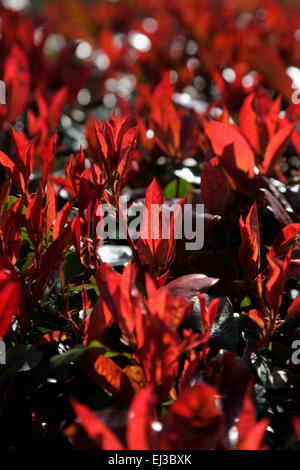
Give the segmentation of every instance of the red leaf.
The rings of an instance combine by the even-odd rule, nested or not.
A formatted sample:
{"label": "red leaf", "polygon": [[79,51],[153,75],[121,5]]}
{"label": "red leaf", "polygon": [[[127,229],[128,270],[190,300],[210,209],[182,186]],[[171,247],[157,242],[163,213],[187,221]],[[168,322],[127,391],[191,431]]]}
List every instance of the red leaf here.
{"label": "red leaf", "polygon": [[57,184],[59,186],[64,188],[72,197],[76,197],[76,191],[75,191],[72,183],[73,182],[66,178],[53,177],[52,175],[51,180],[52,182]]}
{"label": "red leaf", "polygon": [[48,119],[48,123],[49,129],[50,131],[56,127],[57,126],[62,113],[62,108],[67,98],[67,93],[68,89],[67,86],[64,86],[55,93],[52,98],[50,104],[47,119]]}
{"label": "red leaf", "polygon": [[147,289],[148,299],[145,303],[152,315],[156,314],[160,318],[161,318],[168,327],[173,330],[176,331],[180,324],[186,319],[189,307],[192,305],[192,302],[188,302],[183,296],[176,296],[166,289],[164,288],[153,291],[149,294]]}
{"label": "red leaf", "polygon": [[108,265],[104,263],[99,266],[99,267],[96,273],[96,278],[102,298],[104,302],[121,329],[124,335],[130,340],[134,331],[136,310],[138,309],[139,298],[139,294],[135,286],[135,281],[136,271],[133,264],[129,263],[125,268],[122,277]]}
{"label": "red leaf", "polygon": [[[226,124],[216,121],[210,121],[207,127],[207,132],[211,142],[215,154],[220,157],[221,163],[231,161],[232,166],[241,171],[252,176],[253,172],[253,168],[255,165],[255,156],[248,143],[235,126],[231,124]],[[230,146],[234,152],[227,156],[226,150],[225,149]]]}
{"label": "red leaf", "polygon": [[252,382],[247,390],[245,394],[241,411],[238,418],[236,427],[238,432],[238,443],[241,443],[247,436],[247,435],[253,426],[256,420],[256,414],[254,405],[251,397],[252,387]]}
{"label": "red leaf", "polygon": [[162,205],[164,202],[164,194],[162,189],[157,183],[156,178],[154,178],[152,182],[148,187],[146,193],[146,201],[145,199],[147,209],[148,211],[148,216],[150,219],[151,209],[151,205],[154,204]]}
{"label": "red leaf", "polygon": [[256,201],[252,206],[244,222],[241,215],[239,220],[241,236],[242,241],[239,248],[238,255],[239,262],[244,271],[244,276],[247,281],[252,281],[256,279],[260,268],[260,240],[259,223],[257,213]]}
{"label": "red leaf", "polygon": [[9,174],[12,179],[14,185],[23,192],[25,191],[25,183],[23,175],[20,171],[19,169],[13,161],[4,153],[0,151],[0,164],[7,170]]}
{"label": "red leaf", "polygon": [[217,312],[219,305],[220,299],[213,299],[206,308],[205,299],[201,294],[197,294],[200,302],[200,308],[202,329],[203,333],[210,332],[212,328]]}
{"label": "red leaf", "polygon": [[269,265],[269,278],[266,284],[265,289],[265,294],[268,305],[271,310],[276,314],[278,313],[281,302],[284,289],[289,268],[290,264],[290,260],[291,252],[290,252],[283,261],[277,258],[273,258],[267,253],[267,258]]}
{"label": "red leaf", "polygon": [[124,316],[124,320],[122,323],[125,325],[126,322],[126,329],[130,336],[133,332],[135,327],[135,311],[137,307],[139,300],[139,293],[135,285],[135,281],[137,273],[135,267],[133,263],[128,263],[123,272],[120,280],[119,291],[119,302],[118,307],[119,313],[119,317]]}
{"label": "red leaf", "polygon": [[87,407],[79,402],[72,397],[70,400],[75,413],[80,420],[84,429],[88,435],[99,448],[103,450],[125,450],[124,447],[115,434],[98,418],[96,414]]}
{"label": "red leaf", "polygon": [[257,94],[253,93],[247,96],[244,100],[240,112],[240,127],[243,134],[246,138],[254,151],[259,155],[261,151],[260,144],[259,127],[258,129],[256,113],[253,108],[253,103]]}
{"label": "red leaf", "polygon": [[97,139],[102,153],[102,162],[104,165],[107,172],[109,168],[108,155],[108,145],[105,138],[102,124],[97,120],[95,120],[95,126]]}
{"label": "red leaf", "polygon": [[[164,202],[164,195],[161,187],[157,183],[155,177],[152,182],[149,186],[146,192],[146,196],[145,201],[148,219],[143,220],[143,224],[141,230],[141,235],[148,245],[153,257],[155,255],[156,251],[159,244],[161,240],[162,232],[162,226],[161,215],[159,215],[159,220],[156,214],[158,213],[157,211]],[[158,226],[153,223],[156,218],[158,222]],[[147,233],[147,237],[145,236],[145,232]]]}
{"label": "red leaf", "polygon": [[255,309],[250,309],[247,314],[249,318],[253,321],[261,328],[263,328],[265,324],[265,317],[262,312],[259,311]]}
{"label": "red leaf", "polygon": [[94,185],[90,180],[90,170],[86,169],[82,174],[80,178],[79,188],[78,195],[78,199],[79,213],[80,217],[84,217],[84,212],[86,208],[98,198],[101,198],[102,194],[103,184],[98,185]]}
{"label": "red leaf", "polygon": [[28,102],[30,90],[31,78],[27,58],[22,50],[16,45],[14,45],[4,63],[4,81],[6,84],[8,91],[8,121],[15,122],[16,120],[24,110]]}
{"label": "red leaf", "polygon": [[72,181],[73,186],[75,189],[77,194],[79,191],[80,183],[84,172],[86,171],[85,160],[85,155],[83,150],[81,146],[80,151],[76,154],[75,158],[71,159],[67,168],[67,174],[70,178]]}
{"label": "red leaf", "polygon": [[130,381],[126,374],[122,370],[113,360],[108,357],[101,355],[98,355],[91,365],[91,362],[93,355],[93,350],[91,354],[87,354],[81,361],[81,365],[83,369],[96,383],[108,393],[117,398],[124,403],[128,404],[132,399],[134,395],[134,391]]}
{"label": "red leaf", "polygon": [[163,78],[159,84],[158,84],[153,93],[152,98],[152,102],[153,102],[157,105],[159,105],[163,99],[167,98],[171,100],[173,98],[174,90],[170,79],[171,77],[171,72],[169,71],[167,72],[166,72]]}
{"label": "red leaf", "polygon": [[296,123],[291,123],[293,124],[288,124],[277,132],[271,139],[268,144],[265,154],[263,163],[263,167],[261,168],[261,172],[267,176],[271,176],[275,166],[285,149],[295,128]]}
{"label": "red leaf", "polygon": [[206,208],[211,214],[222,214],[226,206],[232,202],[234,197],[228,181],[220,164],[219,157],[215,157],[206,163],[202,171],[201,178],[201,195]]}
{"label": "red leaf", "polygon": [[48,143],[47,146],[46,155],[44,161],[43,171],[42,182],[42,186],[45,187],[46,181],[47,183],[49,173],[51,170],[51,166],[53,165],[53,161],[55,156],[56,144],[57,138],[57,134],[55,133],[51,138]]}
{"label": "red leaf", "polygon": [[167,400],[169,392],[175,380],[178,370],[178,357],[180,353],[180,343],[178,334],[167,326],[157,315],[149,313],[146,318],[141,311],[137,316],[136,325],[136,354],[143,369],[147,383],[155,385],[158,397],[160,402]]}
{"label": "red leaf", "polygon": [[11,175],[13,175],[15,166],[15,164],[6,154],[1,151],[0,152],[0,162],[3,167],[9,171]]}
{"label": "red leaf", "polygon": [[24,181],[28,184],[31,171],[31,155],[34,143],[34,140],[29,142],[23,132],[15,132],[11,125],[11,130],[17,152],[17,165],[24,178]]}
{"label": "red leaf", "polygon": [[279,234],[276,237],[270,248],[269,252],[270,256],[275,257],[279,257],[286,254],[292,248],[293,248],[300,236],[300,226],[299,222],[294,224],[290,224],[283,228]]}
{"label": "red leaf", "polygon": [[53,241],[55,241],[64,230],[69,216],[74,204],[74,200],[71,200],[65,203],[65,204],[58,214],[53,227]]}
{"label": "red leaf", "polygon": [[271,45],[269,45],[264,41],[257,36],[259,35],[252,35],[253,41],[247,41],[247,47],[244,47],[241,60],[245,60],[249,65],[251,70],[255,70],[264,77],[264,80],[273,88],[283,95],[289,103],[292,95],[291,91],[292,82],[286,71],[286,64],[279,54],[279,50]]}
{"label": "red leaf", "polygon": [[164,208],[164,195],[162,190],[154,178],[147,190],[145,199],[146,207],[140,232],[140,236],[137,243],[137,249],[141,262],[149,272],[159,286],[161,286],[165,283],[167,276],[175,255],[176,237],[179,224],[182,222],[182,216],[183,206],[187,198],[182,199],[172,210],[172,215],[166,206]]}
{"label": "red leaf", "polygon": [[70,236],[70,228],[69,225],[62,234],[47,248],[45,252],[41,255],[40,260],[39,268],[37,276],[37,280],[34,286],[33,293],[33,302],[37,301],[41,296],[43,292],[53,275],[57,265],[62,257],[64,249]]}
{"label": "red leaf", "polygon": [[83,344],[89,344],[92,340],[97,340],[101,342],[105,342],[108,332],[114,320],[109,309],[108,309],[106,304],[105,304],[100,296],[97,300],[93,309],[85,324],[84,339]]}
{"label": "red leaf", "polygon": [[298,416],[293,416],[292,419],[292,423],[296,434],[299,442],[300,440],[300,417]]}
{"label": "red leaf", "polygon": [[288,309],[287,314],[285,317],[285,321],[294,320],[300,315],[300,295],[298,295],[291,304]]}
{"label": "red leaf", "polygon": [[47,183],[46,204],[46,223],[45,232],[47,236],[50,231],[52,226],[52,225],[56,218],[56,198],[54,188],[52,183],[49,179]]}
{"label": "red leaf", "polygon": [[269,419],[263,419],[256,423],[256,413],[254,405],[251,397],[252,393],[252,384],[249,386],[244,398],[242,409],[237,423],[238,437],[238,441],[237,450],[259,450],[261,446],[263,438],[265,434],[266,429],[269,423]]}
{"label": "red leaf", "polygon": [[102,263],[99,267],[96,273],[96,278],[99,289],[101,293],[101,297],[107,305],[109,309],[112,313],[116,321],[118,321],[118,318],[114,301],[116,300],[116,296],[117,292],[120,282],[120,276],[117,272],[112,269],[112,267],[105,263]]}
{"label": "red leaf", "polygon": [[130,115],[120,117],[116,119],[113,113],[109,121],[105,121],[102,125],[100,121],[95,120],[96,137],[101,154],[95,155],[95,148],[93,135],[89,129],[89,134],[92,140],[91,145],[94,156],[96,160],[99,164],[107,179],[111,189],[116,197],[126,182],[130,174],[130,170],[132,170],[133,158],[137,142],[137,128],[132,125],[132,120]]}
{"label": "red leaf", "polygon": [[119,178],[120,176],[122,186],[124,186],[126,182],[129,171],[131,167],[132,159],[133,161],[134,152],[137,142],[137,128],[131,128],[124,134],[122,144],[119,160],[118,168]]}
{"label": "red leaf", "polygon": [[21,196],[11,207],[6,215],[6,219],[4,223],[4,215],[3,218],[3,227],[1,227],[5,249],[4,252],[11,260],[15,264],[17,260],[19,253],[21,245],[21,231],[23,220],[22,212],[24,204],[25,196]]}
{"label": "red leaf", "polygon": [[175,109],[172,99],[174,90],[170,80],[170,72],[167,72],[163,79],[155,89],[152,97],[151,106],[151,117],[154,130],[155,139],[163,151],[167,154],[173,157],[176,157],[180,148],[180,134],[181,124],[179,116]]}
{"label": "red leaf", "polygon": [[223,431],[223,414],[220,401],[216,389],[204,384],[199,384],[184,391],[170,408],[167,414],[161,436],[160,448],[164,450],[211,450],[217,447],[222,437]]}
{"label": "red leaf", "polygon": [[26,226],[29,237],[37,252],[40,252],[43,233],[44,218],[42,212],[43,196],[44,198],[43,189],[40,183],[33,199],[29,202],[25,217],[26,219]]}
{"label": "red leaf", "polygon": [[267,418],[263,418],[263,419],[257,422],[248,433],[244,440],[242,442],[238,447],[238,450],[259,450],[268,426],[269,424],[269,419]]}
{"label": "red leaf", "polygon": [[155,433],[153,429],[152,425],[155,420],[155,410],[156,400],[152,386],[148,385],[134,397],[130,405],[128,414],[127,435],[126,433],[127,446],[129,450],[150,450],[156,448],[153,441]]}
{"label": "red leaf", "polygon": [[71,224],[71,228],[74,246],[75,246],[78,254],[82,253],[81,252],[80,233],[80,218],[78,213],[77,213]]}
{"label": "red leaf", "polygon": [[21,320],[25,309],[25,297],[23,288],[18,276],[12,263],[8,258],[0,257],[0,295],[1,299],[0,314],[0,340],[4,337],[9,327],[14,316],[18,316]]}

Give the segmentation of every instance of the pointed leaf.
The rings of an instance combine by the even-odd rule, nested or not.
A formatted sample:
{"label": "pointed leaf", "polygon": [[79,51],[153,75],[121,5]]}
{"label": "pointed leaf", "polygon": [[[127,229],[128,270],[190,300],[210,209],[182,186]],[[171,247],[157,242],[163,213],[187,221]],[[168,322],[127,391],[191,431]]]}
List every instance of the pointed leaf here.
{"label": "pointed leaf", "polygon": [[263,167],[260,171],[267,176],[271,176],[275,166],[283,153],[295,128],[296,123],[292,123],[287,125],[278,131],[271,139],[268,144],[265,154],[263,163]]}
{"label": "pointed leaf", "polygon": [[244,100],[240,112],[240,127],[243,134],[245,136],[255,153],[259,155],[261,150],[260,147],[260,142],[259,129],[257,123],[257,117],[255,112],[253,108],[253,102],[255,99],[255,92],[247,96]]}
{"label": "pointed leaf", "polygon": [[129,450],[149,450],[153,449],[153,436],[154,432],[152,424],[155,420],[155,410],[156,400],[152,386],[148,385],[134,397],[133,401],[131,402],[128,414],[127,435],[127,445]]}
{"label": "pointed leaf", "polygon": [[15,122],[16,120],[24,110],[27,104],[29,97],[31,80],[27,57],[25,55],[18,45],[14,45],[4,63],[4,81],[6,84],[8,91],[8,107],[9,111],[8,118],[9,122]]}
{"label": "pointed leaf", "polygon": [[80,420],[85,430],[88,435],[93,441],[99,449],[106,450],[124,450],[124,446],[117,437],[97,416],[97,415],[86,406],[80,403],[72,397],[70,400],[75,413]]}
{"label": "pointed leaf", "polygon": [[270,309],[276,314],[278,313],[281,302],[284,289],[290,264],[290,260],[291,252],[290,252],[283,261],[277,258],[273,258],[267,253],[267,258],[269,265],[269,278],[266,284],[265,289],[265,293],[266,299]]}
{"label": "pointed leaf", "polygon": [[18,316],[22,321],[22,316],[25,310],[25,297],[23,288],[13,265],[8,258],[0,257],[0,294],[1,298],[0,315],[0,340],[4,337],[9,327],[14,316]]}

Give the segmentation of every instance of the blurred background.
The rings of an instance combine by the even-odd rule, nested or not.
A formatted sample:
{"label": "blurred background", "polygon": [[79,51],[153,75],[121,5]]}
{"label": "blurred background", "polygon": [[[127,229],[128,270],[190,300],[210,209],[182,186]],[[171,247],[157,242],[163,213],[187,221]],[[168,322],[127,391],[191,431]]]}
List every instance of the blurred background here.
{"label": "blurred background", "polygon": [[[259,86],[267,88],[272,96],[281,95],[285,106],[290,104],[294,90],[300,89],[300,13],[299,2],[292,1],[246,0],[85,0],[1,0],[0,76],[8,84],[16,72],[5,70],[13,47],[17,46],[18,54],[14,49],[13,61],[25,85],[13,93],[19,96],[18,109],[9,112],[0,105],[0,123],[4,131],[8,121],[18,130],[25,130],[29,138],[40,132],[43,107],[56,100],[58,105],[51,112],[52,117],[45,134],[58,127],[65,150],[78,151],[80,147],[87,148],[85,137],[90,115],[102,119],[115,111],[124,114],[129,112],[139,121],[140,129],[145,128],[142,138],[146,147],[153,137],[151,130],[147,133],[147,117],[153,91],[168,70],[174,91],[173,101],[176,105],[200,114],[204,114],[211,104],[221,99],[234,118],[245,97]],[[8,91],[8,100],[12,103],[12,92]],[[25,106],[30,110],[24,114]]]}

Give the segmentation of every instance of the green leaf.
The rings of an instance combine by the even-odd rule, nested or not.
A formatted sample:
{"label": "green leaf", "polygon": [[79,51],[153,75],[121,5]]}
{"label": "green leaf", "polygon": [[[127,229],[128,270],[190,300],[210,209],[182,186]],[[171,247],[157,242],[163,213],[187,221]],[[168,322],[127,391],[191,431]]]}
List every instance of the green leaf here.
{"label": "green leaf", "polygon": [[162,403],[162,409],[161,411],[162,415],[162,419],[165,419],[167,413],[170,407],[174,402],[174,401],[170,399],[170,400],[165,401],[167,402]]}
{"label": "green leaf", "polygon": [[246,308],[251,306],[251,299],[247,296],[245,297],[244,297],[240,304],[240,308]]}
{"label": "green leaf", "polygon": [[126,352],[122,352],[114,351],[109,349],[100,342],[96,340],[93,340],[87,347],[87,349],[98,349],[100,353],[107,357],[116,357],[121,356],[123,357],[131,360],[132,358],[131,354]]}
{"label": "green leaf", "polygon": [[[19,198],[15,196],[10,195],[8,201],[8,205],[7,209],[8,209],[15,203],[19,200]],[[22,211],[22,215],[26,215],[27,207],[24,205],[23,204]]]}
{"label": "green leaf", "polygon": [[188,182],[181,178],[177,178],[173,180],[165,187],[164,192],[164,194],[166,198],[179,198],[181,199],[185,197],[189,190],[191,194],[193,190],[194,189],[192,184]]}
{"label": "green leaf", "polygon": [[43,335],[50,333],[53,331],[52,329],[45,327],[40,326],[42,327],[37,327],[36,329],[38,332],[39,333]]}
{"label": "green leaf", "polygon": [[27,257],[25,262],[22,264],[21,268],[21,272],[23,272],[33,264],[35,256],[34,253],[29,253]]}
{"label": "green leaf", "polygon": [[86,351],[92,349],[96,349],[100,350],[100,353],[105,353],[106,349],[103,344],[98,341],[93,341],[87,346],[82,345],[78,345],[68,351],[64,353],[53,356],[50,360],[49,363],[52,370],[57,370],[68,363],[77,361]]}
{"label": "green leaf", "polygon": [[[77,285],[79,286],[70,286],[69,290],[70,294],[74,294],[73,295],[82,293],[83,287],[82,285]],[[84,286],[86,290],[86,291],[93,290],[94,290],[97,295],[99,295],[99,290],[97,286],[97,284],[85,284]]]}
{"label": "green leaf", "polygon": [[16,202],[18,201],[18,198],[15,196],[9,196],[8,203],[8,209]]}
{"label": "green leaf", "polygon": [[84,271],[84,268],[81,262],[76,253],[70,252],[70,251],[66,253],[66,254],[62,272],[64,285],[66,285],[69,280],[80,274]]}

